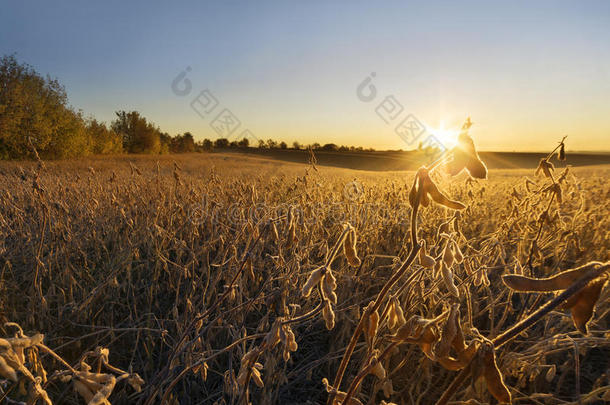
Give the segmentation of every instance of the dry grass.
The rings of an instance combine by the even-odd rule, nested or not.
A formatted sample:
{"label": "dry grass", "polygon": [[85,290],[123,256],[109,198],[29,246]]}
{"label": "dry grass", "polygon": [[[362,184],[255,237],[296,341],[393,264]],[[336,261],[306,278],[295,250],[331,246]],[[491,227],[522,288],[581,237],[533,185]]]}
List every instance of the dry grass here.
{"label": "dry grass", "polygon": [[[1,389],[13,400],[27,400],[29,387],[40,386],[54,403],[79,403],[80,397],[66,380],[86,371],[82,354],[98,353],[94,365],[114,364],[102,382],[111,385],[108,399],[113,403],[207,403],[324,403],[331,393],[337,401],[349,396],[365,403],[434,404],[451,385],[454,404],[495,402],[488,389],[502,379],[513,403],[543,404],[598,403],[609,396],[609,289],[602,289],[586,336],[575,327],[569,312],[558,307],[532,325],[498,345],[504,332],[552,299],[553,292],[516,292],[502,283],[502,275],[515,274],[536,278],[549,277],[592,261],[606,262],[610,259],[608,166],[573,169],[561,182],[561,204],[551,181],[530,171],[490,171],[488,180],[472,181],[464,174],[451,178],[437,170],[429,175],[444,196],[467,207],[456,211],[431,202],[414,213],[408,199],[415,173],[372,173],[215,155],[160,157],[119,157],[43,164],[14,162],[0,164],[0,323],[18,322],[29,335],[45,333],[44,343],[57,357],[33,344],[26,349],[40,354],[23,360],[34,379],[17,372],[17,382],[4,375]],[[351,339],[354,343],[340,388],[331,385]],[[145,381],[141,393],[119,380],[136,371]],[[58,371],[43,382],[35,379],[42,367]],[[470,372],[463,385],[452,383],[459,369]],[[303,287],[317,268],[310,294],[303,295]],[[1,336],[13,336],[14,329],[0,327]],[[496,399],[508,394],[496,385]],[[355,335],[361,322],[364,340]],[[105,359],[99,347],[110,349]]]}

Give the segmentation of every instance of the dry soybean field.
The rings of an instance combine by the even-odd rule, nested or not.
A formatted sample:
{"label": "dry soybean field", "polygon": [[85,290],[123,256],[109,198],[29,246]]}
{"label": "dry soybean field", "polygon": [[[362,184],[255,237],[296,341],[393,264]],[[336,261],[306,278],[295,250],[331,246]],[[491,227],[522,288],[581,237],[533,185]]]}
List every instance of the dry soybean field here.
{"label": "dry soybean field", "polygon": [[610,166],[571,167],[552,154],[536,169],[490,170],[485,179],[472,179],[465,170],[451,177],[441,165],[405,172],[371,172],[274,161],[237,155],[205,154],[128,156],[48,162],[4,162],[0,164],[0,398],[2,403],[125,404],[486,404],[600,404],[610,401],[610,289],[607,284],[610,255]]}

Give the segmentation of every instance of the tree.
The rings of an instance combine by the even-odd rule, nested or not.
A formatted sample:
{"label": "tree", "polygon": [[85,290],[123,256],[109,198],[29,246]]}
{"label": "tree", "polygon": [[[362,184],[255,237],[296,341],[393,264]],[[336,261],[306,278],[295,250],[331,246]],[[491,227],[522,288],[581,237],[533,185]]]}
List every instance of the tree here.
{"label": "tree", "polygon": [[317,143],[312,143],[314,144],[310,145],[311,149],[315,150],[320,149],[320,144],[316,142]]}
{"label": "tree", "polygon": [[287,145],[286,142],[282,141],[279,145],[280,149],[287,149]]}
{"label": "tree", "polygon": [[325,144],[321,149],[327,151],[337,151],[338,149],[337,145],[333,143],[327,143],[329,144]]}
{"label": "tree", "polygon": [[189,153],[195,151],[195,144],[193,136],[190,132],[187,132],[182,135],[177,135],[171,139],[170,146],[170,151],[173,153]]}
{"label": "tree", "polygon": [[160,133],[160,140],[161,144],[160,151],[161,154],[166,154],[171,152],[172,144],[173,139],[171,135],[165,132],[161,132],[163,133]]}
{"label": "tree", "polygon": [[193,135],[189,132],[185,132],[182,137],[182,148],[184,152],[194,152],[195,150],[195,143]]}
{"label": "tree", "polygon": [[112,124],[112,129],[117,133],[121,135],[123,140],[123,149],[130,153],[161,153],[161,131],[153,124],[148,122],[139,112],[135,111],[128,112],[124,111],[116,111],[117,118]]}
{"label": "tree", "polygon": [[206,138],[205,138],[202,143],[202,146],[205,151],[212,151],[214,146],[212,141]]}
{"label": "tree", "polygon": [[248,148],[249,146],[249,140],[245,137],[238,142],[238,146],[241,148]]}
{"label": "tree", "polygon": [[301,148],[301,146],[299,142],[297,141],[295,141],[292,143],[293,149],[300,150]]}
{"label": "tree", "polygon": [[87,131],[91,138],[92,142],[92,153],[97,154],[111,154],[121,153],[123,150],[121,137],[115,132],[107,127],[105,123],[99,122],[94,118],[90,118],[87,120],[86,127]]}
{"label": "tree", "polygon": [[67,95],[64,88],[56,79],[44,78],[29,65],[19,63],[13,55],[0,57],[0,159],[33,157],[32,144],[36,149],[42,158],[66,158],[91,154],[92,140],[87,131],[82,113],[74,111],[68,104]]}
{"label": "tree", "polygon": [[259,149],[263,149],[267,146],[266,145],[265,141],[261,140],[259,140],[258,143],[258,147]]}
{"label": "tree", "polygon": [[270,149],[274,149],[278,146],[276,141],[271,139],[268,139],[266,142],[268,148]]}
{"label": "tree", "polygon": [[214,143],[214,147],[217,148],[228,148],[229,146],[229,140],[225,138],[218,138]]}

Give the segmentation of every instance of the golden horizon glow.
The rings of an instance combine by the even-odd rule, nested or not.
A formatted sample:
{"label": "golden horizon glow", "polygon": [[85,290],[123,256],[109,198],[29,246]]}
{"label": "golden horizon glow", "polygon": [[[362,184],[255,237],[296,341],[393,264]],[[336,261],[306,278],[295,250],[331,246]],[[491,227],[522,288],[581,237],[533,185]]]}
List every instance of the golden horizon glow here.
{"label": "golden horizon glow", "polygon": [[457,138],[460,132],[458,128],[445,128],[445,124],[444,120],[441,120],[438,128],[427,126],[427,132],[435,136],[445,147],[449,149],[454,147],[457,143]]}

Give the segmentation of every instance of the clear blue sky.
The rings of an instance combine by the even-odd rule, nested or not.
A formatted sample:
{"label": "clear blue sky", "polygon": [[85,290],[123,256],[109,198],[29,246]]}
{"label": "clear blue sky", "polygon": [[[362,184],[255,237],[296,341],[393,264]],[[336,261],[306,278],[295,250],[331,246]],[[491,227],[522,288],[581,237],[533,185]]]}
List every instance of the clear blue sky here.
{"label": "clear blue sky", "polygon": [[[169,133],[191,131],[198,139],[217,137],[207,121],[195,113],[188,104],[202,90],[209,89],[220,102],[219,107],[231,109],[245,127],[260,138],[370,146],[378,148],[409,148],[375,112],[376,104],[390,94],[421,121],[444,137],[470,114],[475,124],[471,130],[482,149],[515,150],[546,150],[566,133],[571,150],[610,150],[610,1],[536,1],[532,2],[448,1],[444,2],[302,1],[216,1],[212,2],[108,1],[2,1],[0,13],[0,54],[16,53],[19,60],[33,65],[39,72],[56,77],[65,85],[72,105],[107,122],[113,119],[115,109],[138,110]],[[379,96],[371,103],[362,102],[356,95],[356,87],[373,71]],[[172,93],[171,82],[187,65],[193,90],[183,98]]]}

